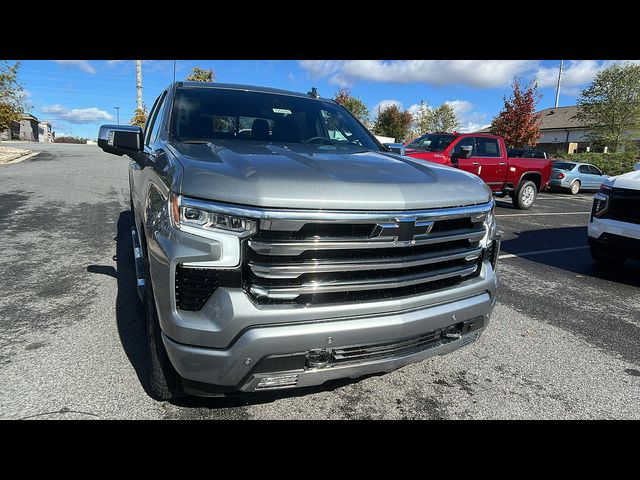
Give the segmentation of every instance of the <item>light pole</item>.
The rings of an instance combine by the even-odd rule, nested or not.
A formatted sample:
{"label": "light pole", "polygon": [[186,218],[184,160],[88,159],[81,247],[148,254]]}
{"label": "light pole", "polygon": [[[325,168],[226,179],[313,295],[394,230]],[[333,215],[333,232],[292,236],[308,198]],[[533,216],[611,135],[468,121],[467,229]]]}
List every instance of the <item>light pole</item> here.
{"label": "light pole", "polygon": [[563,60],[561,60],[558,75],[557,86],[555,102],[555,108],[558,108],[559,103],[559,99],[561,83],[561,79],[563,67]]}
{"label": "light pole", "polygon": [[142,86],[142,60],[136,60],[136,78],[137,100],[137,108],[141,113],[143,109]]}
{"label": "light pole", "polygon": [[116,110],[117,116],[117,123],[119,126],[119,108],[121,107],[117,106],[112,107]]}

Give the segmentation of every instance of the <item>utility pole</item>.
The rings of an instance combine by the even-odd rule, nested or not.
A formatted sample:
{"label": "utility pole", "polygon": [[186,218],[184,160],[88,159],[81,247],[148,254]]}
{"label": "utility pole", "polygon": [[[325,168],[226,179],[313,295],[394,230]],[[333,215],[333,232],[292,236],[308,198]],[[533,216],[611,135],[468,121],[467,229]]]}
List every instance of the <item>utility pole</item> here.
{"label": "utility pole", "polygon": [[117,116],[117,123],[119,126],[119,108],[121,107],[117,106],[112,107],[116,110]]}
{"label": "utility pole", "polygon": [[143,109],[142,86],[142,64],[141,60],[136,60],[136,77],[137,99],[137,109],[142,112]]}
{"label": "utility pole", "polygon": [[561,78],[563,67],[563,60],[561,60],[559,70],[558,77],[556,94],[555,103],[555,108],[557,108],[559,104],[559,99],[561,82]]}

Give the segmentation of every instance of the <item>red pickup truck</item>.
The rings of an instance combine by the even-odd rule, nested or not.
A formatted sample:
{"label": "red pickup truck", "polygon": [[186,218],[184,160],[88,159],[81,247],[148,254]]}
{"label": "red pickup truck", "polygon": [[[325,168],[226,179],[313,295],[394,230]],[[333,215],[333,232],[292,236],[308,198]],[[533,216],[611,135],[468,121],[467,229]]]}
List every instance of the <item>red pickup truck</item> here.
{"label": "red pickup truck", "polygon": [[531,158],[511,158],[507,156],[507,151],[503,138],[499,136],[486,134],[431,133],[421,136],[405,144],[405,155],[412,157],[459,168],[480,176],[498,197],[510,195],[516,208],[528,209],[533,205],[538,192],[546,188],[551,176],[552,164],[550,160]]}

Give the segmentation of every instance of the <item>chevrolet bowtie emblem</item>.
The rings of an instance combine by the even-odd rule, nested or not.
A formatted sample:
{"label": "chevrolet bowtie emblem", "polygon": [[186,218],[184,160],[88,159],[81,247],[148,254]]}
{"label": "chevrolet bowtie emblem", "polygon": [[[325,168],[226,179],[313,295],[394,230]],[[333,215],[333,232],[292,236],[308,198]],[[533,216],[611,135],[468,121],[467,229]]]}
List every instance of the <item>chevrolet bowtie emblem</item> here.
{"label": "chevrolet bowtie emblem", "polygon": [[417,218],[396,218],[395,222],[377,224],[370,238],[391,240],[400,243],[410,244],[416,241],[427,237],[433,226],[433,221],[418,221]]}

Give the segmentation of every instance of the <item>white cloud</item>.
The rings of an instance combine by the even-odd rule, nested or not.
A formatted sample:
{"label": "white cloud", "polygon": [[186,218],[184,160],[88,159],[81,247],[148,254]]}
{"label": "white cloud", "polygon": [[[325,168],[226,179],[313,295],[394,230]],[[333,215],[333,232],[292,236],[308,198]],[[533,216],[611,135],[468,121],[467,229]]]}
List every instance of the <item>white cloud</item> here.
{"label": "white cloud", "polygon": [[288,79],[291,83],[295,85],[296,84],[296,80],[295,76],[292,72],[288,72]]}
{"label": "white cloud", "polygon": [[105,111],[94,107],[78,109],[69,109],[59,104],[47,106],[40,108],[43,113],[56,116],[59,119],[76,124],[94,123],[102,120],[112,120],[114,116]]}
{"label": "white cloud", "polygon": [[403,104],[399,100],[391,99],[384,99],[377,103],[371,112],[374,117],[377,117],[379,111],[385,110],[387,108],[392,105],[395,105],[402,109]]}
{"label": "white cloud", "polygon": [[[625,61],[619,60],[607,61],[585,60],[570,60],[565,62],[562,75],[561,94],[571,96],[578,96],[582,87],[590,83],[599,72],[612,64],[629,62],[632,63],[639,63],[638,60]],[[557,84],[559,66],[559,62],[558,65],[551,67],[539,67],[536,73],[536,80],[539,88],[555,88]]]}
{"label": "white cloud", "polygon": [[453,108],[454,112],[459,116],[461,116],[469,112],[473,109],[473,105],[470,101],[460,100],[456,99],[456,100],[447,101],[444,103]]}
{"label": "white cloud", "polygon": [[474,132],[490,125],[487,121],[487,114],[476,111],[474,111],[474,106],[471,102],[464,100],[457,99],[455,100],[450,100],[443,102],[452,107],[460,121],[460,126],[459,131],[462,133]]}
{"label": "white cloud", "polygon": [[462,124],[459,131],[461,133],[472,133],[485,128],[489,127],[492,123],[481,122],[477,122],[469,121]]}
{"label": "white cloud", "polygon": [[420,107],[420,104],[412,104],[411,106],[407,108],[407,111],[413,115],[415,115],[418,111]]}
{"label": "white cloud", "polygon": [[96,70],[88,61],[84,60],[55,60],[53,61],[64,66],[73,67],[71,68],[76,68],[86,73],[95,74]]}
{"label": "white cloud", "polygon": [[380,82],[407,83],[425,83],[438,86],[455,84],[481,88],[503,87],[510,84],[514,76],[534,71],[539,64],[539,61],[523,60],[406,60],[399,61],[361,60],[307,60],[299,62],[300,67],[308,71],[314,77],[329,77],[329,82],[342,86],[349,86],[360,80]]}

